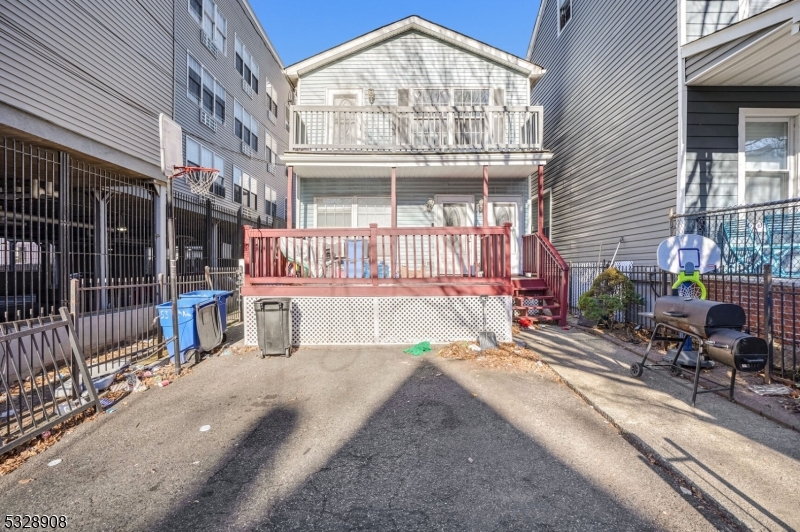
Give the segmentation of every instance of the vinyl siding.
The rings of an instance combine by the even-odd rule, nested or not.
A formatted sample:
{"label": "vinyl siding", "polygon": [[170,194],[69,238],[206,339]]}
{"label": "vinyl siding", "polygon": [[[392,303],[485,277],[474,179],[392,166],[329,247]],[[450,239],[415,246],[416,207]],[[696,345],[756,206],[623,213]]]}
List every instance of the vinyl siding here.
{"label": "vinyl siding", "polygon": [[505,88],[505,105],[528,105],[528,81],[525,75],[462,50],[429,36],[416,32],[408,32],[306,74],[300,79],[298,90],[299,105],[326,105],[326,88],[336,88],[375,89],[375,105],[397,105],[397,88],[429,87],[434,88],[462,87],[479,88]]}
{"label": "vinyl siding", "polygon": [[[474,195],[476,203],[483,195],[482,181],[474,179],[397,179],[397,227],[430,227],[434,222],[434,213],[425,211],[424,206],[428,199],[438,194]],[[368,180],[360,179],[299,179],[300,210],[297,227],[315,228],[314,209],[314,197],[356,196],[371,197],[377,196],[390,197],[390,179],[376,177]],[[489,195],[519,195],[522,199],[523,219],[527,227],[528,220],[527,203],[527,180],[497,179],[489,179]],[[480,218],[476,210],[476,218]]]}
{"label": "vinyl siding", "polygon": [[531,104],[544,106],[544,146],[555,154],[545,169],[545,188],[552,188],[552,242],[567,261],[595,261],[602,245],[604,259],[609,260],[621,236],[624,240],[617,259],[652,264],[657,244],[669,235],[668,212],[676,203],[678,121],[677,103],[677,3],[668,0],[640,3],[573,0],[573,19],[559,37],[557,33],[556,1],[549,0],[546,5],[530,60],[548,70],[531,93]]}
{"label": "vinyl siding", "polygon": [[160,174],[158,113],[172,114],[172,13],[170,4],[153,0],[133,2],[90,0],[67,2],[63,0],[41,0],[36,2],[4,1],[0,5],[0,98],[5,103],[149,164],[151,176]]}
{"label": "vinyl siding", "polygon": [[738,204],[738,125],[740,108],[800,108],[800,88],[773,87],[688,87],[687,102],[686,211],[695,211],[731,206]]}
{"label": "vinyl siding", "polygon": [[[219,51],[216,59],[200,40],[201,27],[189,12],[187,0],[174,0],[176,46],[174,59],[175,79],[175,120],[183,127],[185,151],[185,136],[193,138],[223,158],[225,162],[224,170],[226,195],[224,200],[214,196],[215,201],[229,207],[238,208],[239,204],[234,202],[233,187],[233,169],[234,165],[258,180],[258,209],[245,209],[247,215],[253,218],[260,215],[263,220],[266,213],[264,186],[268,186],[277,192],[278,217],[285,217],[286,182],[285,167],[277,166],[274,174],[267,171],[265,141],[267,132],[277,141],[279,157],[288,147],[289,134],[285,129],[285,107],[291,89],[278,60],[274,57],[239,0],[215,0],[227,22],[226,52]],[[216,133],[199,121],[201,106],[187,95],[187,51],[223,85],[226,91],[226,107],[224,124],[217,123]],[[258,152],[249,157],[241,153],[241,141],[234,133],[234,100],[259,121],[259,137]],[[251,98],[242,89],[242,78],[235,66],[235,43],[237,35],[255,59],[259,68],[259,91]],[[275,124],[269,119],[266,103],[266,83],[267,79],[277,91],[278,114]],[[181,179],[175,187],[181,191],[189,192]]]}
{"label": "vinyl siding", "polygon": [[[739,0],[686,0],[686,38],[688,42],[725,28],[739,21]],[[749,10],[746,16],[751,17],[771,8],[786,2],[790,0],[748,0]]]}

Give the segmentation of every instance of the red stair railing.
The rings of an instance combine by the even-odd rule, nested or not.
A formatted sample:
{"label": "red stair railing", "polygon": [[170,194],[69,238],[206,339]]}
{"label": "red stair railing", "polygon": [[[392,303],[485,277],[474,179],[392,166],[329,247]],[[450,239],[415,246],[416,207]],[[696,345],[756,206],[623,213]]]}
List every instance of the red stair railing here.
{"label": "red stair railing", "polygon": [[523,272],[535,274],[539,278],[543,280],[552,293],[556,302],[559,306],[559,322],[563,327],[567,322],[569,267],[547,238],[538,234],[523,235]]}

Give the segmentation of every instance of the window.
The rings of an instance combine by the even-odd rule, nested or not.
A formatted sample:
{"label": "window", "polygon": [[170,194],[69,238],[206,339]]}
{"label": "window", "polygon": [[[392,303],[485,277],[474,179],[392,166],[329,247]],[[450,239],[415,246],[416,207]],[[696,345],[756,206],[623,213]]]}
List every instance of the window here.
{"label": "window", "polygon": [[288,104],[285,107],[285,128],[287,132],[290,131],[290,108]]}
{"label": "window", "polygon": [[[484,111],[460,111],[456,113],[455,124],[455,143],[458,145],[478,145],[484,143],[484,137],[486,117]],[[471,89],[462,88],[464,89],[454,89],[453,94],[454,106],[485,106],[489,105],[489,88]]]}
{"label": "window", "polygon": [[275,190],[265,185],[265,192],[264,196],[265,202],[265,211],[267,215],[273,218],[277,218],[277,194]]}
{"label": "window", "polygon": [[243,78],[246,84],[249,85],[256,94],[258,93],[259,75],[259,68],[253,57],[237,36],[235,43],[236,52],[235,53],[235,65],[237,70]]}
{"label": "window", "polygon": [[205,34],[213,41],[215,46],[226,56],[226,40],[227,22],[218,6],[212,0],[189,0],[189,12],[198,24],[200,24]]}
{"label": "window", "polygon": [[447,89],[435,89],[426,88],[422,89],[414,89],[413,94],[413,106],[427,106],[450,105],[450,91]]}
{"label": "window", "polygon": [[257,209],[257,180],[234,165],[233,173],[234,179],[234,201],[235,201],[253,210]]}
{"label": "window", "polygon": [[483,89],[456,89],[453,91],[454,95],[453,102],[454,106],[485,106],[489,105],[489,88]]}
{"label": "window", "polygon": [[219,170],[219,174],[211,188],[211,192],[216,195],[221,197],[225,197],[225,185],[224,181],[225,171],[225,164],[224,159],[209,149],[193,139],[187,136],[186,139],[186,155],[185,160],[187,166],[199,166],[207,168],[213,168]]}
{"label": "window", "polygon": [[389,197],[347,197],[321,197],[315,198],[316,216],[316,227],[320,228],[331,227],[351,227],[368,228],[371,223],[376,223],[382,227],[391,227],[391,201]]}
{"label": "window", "polygon": [[798,145],[795,133],[796,124],[800,118],[797,110],[761,109],[741,109],[740,113],[739,136],[739,165],[738,202],[748,204],[781,200],[793,197],[798,193],[797,174]]}
{"label": "window", "polygon": [[277,94],[274,88],[268,80],[265,87],[266,99],[267,108],[271,119],[275,124],[277,120],[278,107],[277,100]]}
{"label": "window", "polygon": [[259,124],[235,99],[235,107],[234,134],[246,144],[250,146],[254,152],[258,152],[258,144]]}
{"label": "window", "polygon": [[559,34],[563,31],[565,27],[572,17],[572,0],[558,0],[558,22]]}
{"label": "window", "polygon": [[224,123],[225,118],[226,92],[224,88],[209,71],[190,55],[187,54],[187,95],[221,123]]}

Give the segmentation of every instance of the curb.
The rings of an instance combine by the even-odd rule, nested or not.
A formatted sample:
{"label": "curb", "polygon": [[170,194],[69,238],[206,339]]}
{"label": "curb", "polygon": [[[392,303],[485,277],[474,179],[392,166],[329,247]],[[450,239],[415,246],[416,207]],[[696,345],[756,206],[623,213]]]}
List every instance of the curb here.
{"label": "curb", "polygon": [[[735,404],[761,416],[783,427],[791,430],[800,433],[800,428],[777,418],[762,410],[752,406],[746,403],[734,400]],[[574,328],[610,342],[619,347],[642,358],[643,355],[631,348],[623,342],[616,338],[599,333],[593,329],[577,325],[570,325]],[[727,394],[721,391],[712,392],[718,396],[728,400]],[[687,380],[685,376],[683,378]]]}

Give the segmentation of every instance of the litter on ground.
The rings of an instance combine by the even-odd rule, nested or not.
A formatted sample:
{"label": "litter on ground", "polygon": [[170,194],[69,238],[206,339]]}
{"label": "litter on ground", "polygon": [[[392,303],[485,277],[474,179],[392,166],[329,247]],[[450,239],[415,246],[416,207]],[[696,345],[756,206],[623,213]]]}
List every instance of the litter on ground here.
{"label": "litter on ground", "polygon": [[47,464],[49,468],[50,467],[53,467],[59,465],[62,461],[62,459],[54,459]]}
{"label": "litter on ground", "polygon": [[547,366],[542,363],[538,354],[526,347],[522,347],[516,343],[500,343],[497,349],[480,350],[476,342],[462,342],[450,343],[441,349],[436,355],[443,358],[466,360],[473,360],[483,366],[500,369],[507,368],[530,371],[544,371]]}
{"label": "litter on ground", "polygon": [[205,432],[210,430],[210,425],[204,425],[200,427],[200,432]]}
{"label": "litter on ground", "polygon": [[761,396],[770,395],[774,396],[785,395],[792,395],[792,390],[788,387],[781,384],[773,384],[769,385],[755,385],[747,386],[750,390]]}
{"label": "litter on ground", "polygon": [[403,352],[409,354],[413,356],[421,356],[426,352],[431,350],[430,341],[424,341],[404,350]]}

